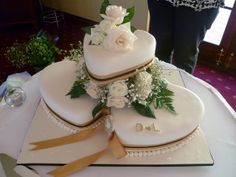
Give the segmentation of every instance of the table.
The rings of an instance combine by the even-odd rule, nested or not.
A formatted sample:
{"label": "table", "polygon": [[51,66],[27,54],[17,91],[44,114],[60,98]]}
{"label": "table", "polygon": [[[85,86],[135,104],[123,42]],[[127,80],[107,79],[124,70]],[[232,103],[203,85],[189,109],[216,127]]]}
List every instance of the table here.
{"label": "table", "polygon": [[[187,88],[196,93],[202,100],[205,106],[205,116],[202,122],[201,127],[203,130],[207,139],[209,147],[215,162],[214,166],[202,166],[180,167],[89,167],[77,173],[70,176],[71,177],[87,177],[96,176],[100,177],[104,176],[117,177],[123,176],[138,177],[148,176],[149,177],[200,177],[235,177],[236,175],[236,114],[217,90],[205,82],[181,70],[180,72]],[[25,103],[21,107],[13,108],[6,106],[0,106],[0,153],[6,153],[15,158],[18,156],[25,136],[32,120],[40,99],[39,84],[39,79],[40,73],[38,73],[24,84],[23,88],[26,92],[27,98]],[[56,167],[48,166],[31,166],[43,177],[47,177],[46,173]],[[0,166],[0,176],[5,177],[2,169]],[[173,67],[165,64],[164,66],[168,68]]]}

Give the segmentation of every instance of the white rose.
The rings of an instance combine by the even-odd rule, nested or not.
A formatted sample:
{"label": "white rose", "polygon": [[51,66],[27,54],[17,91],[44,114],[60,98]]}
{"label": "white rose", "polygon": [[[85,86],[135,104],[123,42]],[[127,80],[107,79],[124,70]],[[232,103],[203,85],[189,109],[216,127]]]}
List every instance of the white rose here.
{"label": "white rose", "polygon": [[99,24],[100,29],[104,32],[106,33],[112,28],[115,26],[114,23],[110,22],[112,21],[106,20],[102,20]]}
{"label": "white rose", "polygon": [[110,107],[120,108],[124,108],[126,104],[128,101],[128,99],[124,97],[120,97],[110,96],[107,98],[107,106]]}
{"label": "white rose", "polygon": [[128,88],[124,80],[119,80],[121,81],[117,81],[111,84],[110,83],[108,87],[109,89],[109,95],[116,97],[119,97],[124,96],[128,94]]}
{"label": "white rose", "polygon": [[95,28],[91,28],[91,44],[98,45],[102,43],[105,37],[105,35],[103,31],[101,30],[100,26],[96,25],[95,24]]}
{"label": "white rose", "polygon": [[123,22],[124,18],[127,14],[127,13],[126,9],[122,8],[121,6],[111,5],[107,7],[106,10],[106,15],[102,14],[101,13],[101,17],[103,17],[103,18],[112,22],[116,24],[121,24]]}
{"label": "white rose", "polygon": [[112,51],[125,51],[130,50],[133,48],[134,42],[137,38],[129,29],[124,26],[120,26],[113,28],[108,31],[107,35],[104,40],[103,43],[104,47],[109,50]]}
{"label": "white rose", "polygon": [[100,94],[100,90],[101,91],[99,87],[94,82],[90,81],[85,85],[87,94],[91,97],[95,99],[98,99]]}
{"label": "white rose", "polygon": [[138,97],[143,100],[144,100],[148,97],[152,90],[152,75],[145,71],[143,71],[136,75],[135,81],[133,82],[135,82],[135,86],[137,90]]}

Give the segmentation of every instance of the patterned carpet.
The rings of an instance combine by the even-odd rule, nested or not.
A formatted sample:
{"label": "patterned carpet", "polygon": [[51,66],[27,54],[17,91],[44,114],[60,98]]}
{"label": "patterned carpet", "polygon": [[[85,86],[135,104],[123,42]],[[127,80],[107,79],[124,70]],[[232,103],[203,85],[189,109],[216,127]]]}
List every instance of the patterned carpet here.
{"label": "patterned carpet", "polygon": [[[28,67],[19,69],[12,66],[10,62],[6,58],[4,55],[7,46],[10,46],[16,39],[20,42],[27,40],[30,35],[35,34],[37,30],[28,25],[18,26],[12,27],[8,29],[0,30],[0,37],[1,41],[0,46],[0,84],[5,81],[8,75],[13,73],[25,71],[25,70],[34,75],[34,71]],[[194,76],[204,80],[216,88],[225,98],[232,107],[236,110],[236,77],[228,75],[219,71],[198,64],[194,73]],[[81,27],[91,25],[91,22],[86,21],[72,16],[65,16],[65,22],[61,23],[59,28],[57,29],[55,24],[47,24],[43,25],[43,30],[47,31],[50,35],[59,37],[58,47],[67,50],[70,48],[70,44],[74,44],[83,39],[84,34],[85,33],[81,31]],[[62,59],[62,56],[56,56],[56,60],[58,61]]]}
{"label": "patterned carpet", "polygon": [[224,97],[227,101],[233,108],[236,112],[236,77],[234,76],[229,75],[220,71],[206,67],[207,66],[200,65],[198,64],[193,75],[205,81],[215,87]]}

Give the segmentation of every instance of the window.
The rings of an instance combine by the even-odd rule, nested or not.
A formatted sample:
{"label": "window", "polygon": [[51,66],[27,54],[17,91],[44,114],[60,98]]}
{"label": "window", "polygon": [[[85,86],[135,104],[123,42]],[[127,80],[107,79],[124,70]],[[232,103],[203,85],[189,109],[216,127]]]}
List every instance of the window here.
{"label": "window", "polygon": [[204,41],[217,45],[220,45],[222,38],[224,34],[225,29],[227,25],[232,11],[235,0],[225,0],[225,7],[219,9],[219,13],[216,19],[212,25],[211,29],[207,31],[206,35],[204,39]]}

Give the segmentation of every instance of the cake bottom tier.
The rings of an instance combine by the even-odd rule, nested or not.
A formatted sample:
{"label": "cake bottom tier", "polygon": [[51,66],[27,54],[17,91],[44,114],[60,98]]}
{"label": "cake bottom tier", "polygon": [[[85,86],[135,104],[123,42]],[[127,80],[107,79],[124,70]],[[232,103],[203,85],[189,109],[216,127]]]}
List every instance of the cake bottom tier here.
{"label": "cake bottom tier", "polygon": [[[57,165],[69,163],[73,161],[100,151],[107,147],[107,134],[102,129],[98,129],[95,135],[83,141],[79,142],[37,151],[31,151],[32,147],[31,142],[55,138],[68,135],[72,133],[68,127],[62,126],[51,119],[45,111],[42,104],[39,104],[38,108],[30,128],[25,139],[21,152],[18,159],[18,164],[57,164]],[[125,165],[145,165],[143,166],[158,165],[212,165],[213,161],[205,139],[203,133],[199,127],[191,134],[182,140],[161,146],[145,148],[134,148],[126,147],[127,156],[118,160],[109,152],[96,161],[93,165],[118,165],[116,166]]]}

